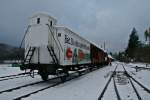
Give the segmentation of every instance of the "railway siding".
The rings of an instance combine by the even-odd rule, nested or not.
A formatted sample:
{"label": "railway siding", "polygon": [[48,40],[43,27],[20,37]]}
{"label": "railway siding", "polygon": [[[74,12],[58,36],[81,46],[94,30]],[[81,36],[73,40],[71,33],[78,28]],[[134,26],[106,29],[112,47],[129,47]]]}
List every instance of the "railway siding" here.
{"label": "railway siding", "polygon": [[[118,68],[116,65],[115,71],[114,69],[113,73],[110,77],[104,88],[99,97],[98,100],[100,100],[104,98],[105,98],[104,94],[106,91],[108,86],[111,82],[111,80],[113,81],[114,85],[114,89],[116,94],[117,100],[122,100],[120,99],[125,97],[122,95],[121,96],[119,92],[123,92],[122,91],[118,91],[121,89],[118,90],[117,86],[122,85],[125,87],[127,83],[127,85],[128,87],[130,83],[130,88],[132,87],[133,90],[136,95],[137,99],[139,100],[143,100],[141,95],[136,87],[136,85],[138,85],[142,88],[148,93],[150,93],[150,90],[146,87],[140,82],[138,81],[129,74],[129,72],[128,72],[123,64],[119,64],[119,69],[116,68]],[[132,93],[131,97],[132,95],[133,97],[131,98],[135,98],[134,94]],[[130,97],[130,94],[127,96]],[[120,68],[122,65],[122,69]],[[134,81],[135,83],[132,82]]]}

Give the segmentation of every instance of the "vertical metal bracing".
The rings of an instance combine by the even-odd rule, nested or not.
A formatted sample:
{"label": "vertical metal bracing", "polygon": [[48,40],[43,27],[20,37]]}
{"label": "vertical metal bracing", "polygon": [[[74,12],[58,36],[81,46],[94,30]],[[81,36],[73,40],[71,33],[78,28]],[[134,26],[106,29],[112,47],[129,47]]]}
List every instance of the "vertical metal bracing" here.
{"label": "vertical metal bracing", "polygon": [[35,47],[30,47],[23,62],[23,64],[30,64],[30,62],[35,50]]}
{"label": "vertical metal bracing", "polygon": [[59,62],[55,53],[53,47],[49,47],[47,46],[49,52],[51,57],[52,57],[52,59],[54,63],[55,64],[59,64]]}
{"label": "vertical metal bracing", "polygon": [[38,64],[40,64],[40,47],[38,47]]}
{"label": "vertical metal bracing", "polygon": [[30,24],[27,28],[27,30],[26,30],[22,40],[20,45],[19,48],[21,48],[25,39],[26,36],[28,32],[30,27],[32,26]]}
{"label": "vertical metal bracing", "polygon": [[[31,26],[32,25],[29,25],[26,30],[24,35],[21,41],[21,43],[19,47],[19,49],[21,49],[23,45],[23,43],[28,32]],[[19,60],[21,60],[21,54],[19,52],[17,53],[18,61],[17,63],[20,64],[20,61]]]}

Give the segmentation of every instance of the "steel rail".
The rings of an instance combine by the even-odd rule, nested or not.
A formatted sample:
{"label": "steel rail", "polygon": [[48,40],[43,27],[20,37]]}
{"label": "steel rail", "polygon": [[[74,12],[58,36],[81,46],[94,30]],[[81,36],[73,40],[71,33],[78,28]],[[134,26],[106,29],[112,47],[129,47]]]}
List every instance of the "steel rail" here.
{"label": "steel rail", "polygon": [[[44,81],[38,81],[40,82],[36,82],[27,84],[20,86],[19,86],[12,88],[1,91],[0,90],[0,94],[4,93],[5,92],[11,92],[11,91],[20,89],[26,87],[38,84],[46,82]],[[56,78],[52,78],[47,81],[53,80],[59,77],[54,77]]]}
{"label": "steel rail", "polygon": [[113,75],[113,77],[114,89],[115,89],[116,95],[118,100],[121,100],[121,98],[118,91],[117,86],[115,80]]}
{"label": "steel rail", "polygon": [[1,76],[0,78],[5,78],[10,77],[23,75],[28,74],[30,73],[18,73],[20,74],[9,75],[5,76]]}
{"label": "steel rail", "polygon": [[130,76],[125,68],[123,64],[122,65],[125,72],[125,74],[129,80],[133,89],[135,92],[138,98],[138,100],[142,100],[141,96],[140,95],[132,81]]}
{"label": "steel rail", "polygon": [[[150,89],[149,89],[138,81],[134,78],[126,71],[126,74],[135,82],[140,86],[146,91],[149,93],[150,93]],[[126,70],[125,67],[124,69]]]}
{"label": "steel rail", "polygon": [[[27,77],[31,75],[29,74],[25,75],[24,73],[24,76],[19,75],[13,76],[9,76],[11,77],[5,78],[0,80],[1,81],[9,80],[18,78]],[[35,75],[37,75],[36,73]]]}
{"label": "steel rail", "polygon": [[117,64],[112,74],[106,84],[99,97],[98,96],[98,100],[101,100],[104,95],[105,92],[108,86],[109,85],[112,78],[115,73],[116,70],[118,66]]}

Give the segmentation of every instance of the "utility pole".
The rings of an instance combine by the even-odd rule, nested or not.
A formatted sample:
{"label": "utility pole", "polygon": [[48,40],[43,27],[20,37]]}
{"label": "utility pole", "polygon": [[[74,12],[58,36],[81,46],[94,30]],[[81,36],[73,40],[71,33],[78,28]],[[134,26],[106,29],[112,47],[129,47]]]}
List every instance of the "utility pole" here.
{"label": "utility pole", "polygon": [[105,45],[106,45],[104,40],[104,51],[105,49]]}

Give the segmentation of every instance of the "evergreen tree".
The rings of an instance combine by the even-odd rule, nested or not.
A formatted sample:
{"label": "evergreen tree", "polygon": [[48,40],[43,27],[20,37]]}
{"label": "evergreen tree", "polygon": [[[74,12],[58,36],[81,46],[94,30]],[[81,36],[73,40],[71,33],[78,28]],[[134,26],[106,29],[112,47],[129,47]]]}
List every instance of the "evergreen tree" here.
{"label": "evergreen tree", "polygon": [[126,54],[128,57],[133,59],[134,57],[135,59],[135,55],[134,54],[136,50],[139,46],[140,42],[139,43],[139,38],[137,32],[135,28],[134,27],[130,35],[127,49],[126,50]]}
{"label": "evergreen tree", "polygon": [[148,39],[148,37],[149,33],[147,29],[144,34],[146,42]]}
{"label": "evergreen tree", "polygon": [[150,27],[149,29],[148,35],[149,41],[149,46],[150,44]]}

